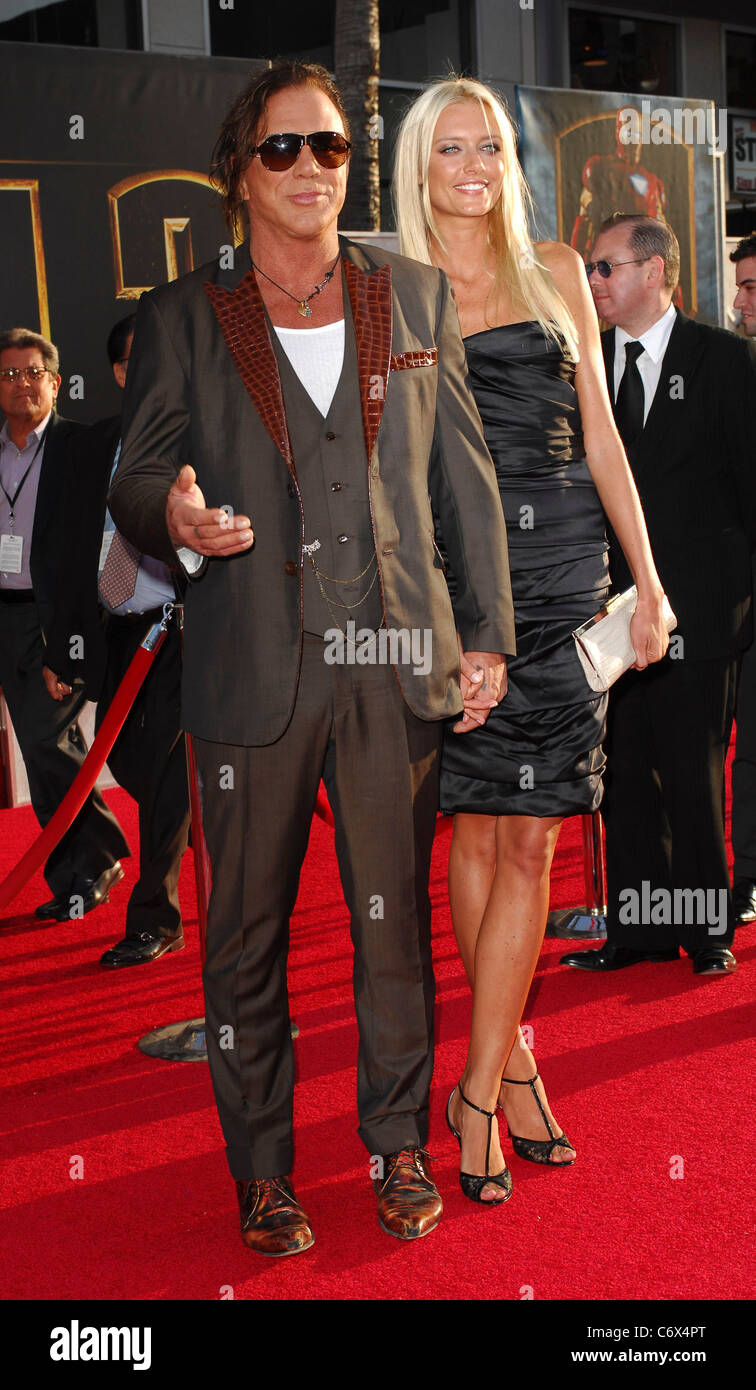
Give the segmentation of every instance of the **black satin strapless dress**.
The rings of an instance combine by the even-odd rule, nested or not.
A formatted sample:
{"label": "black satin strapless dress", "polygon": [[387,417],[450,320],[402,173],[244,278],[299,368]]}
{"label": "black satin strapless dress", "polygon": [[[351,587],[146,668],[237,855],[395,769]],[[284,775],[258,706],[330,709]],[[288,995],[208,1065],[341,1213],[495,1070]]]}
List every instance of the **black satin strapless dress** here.
{"label": "black satin strapless dress", "polygon": [[518,654],[508,662],[508,692],[481,729],[454,735],[451,722],[444,730],[441,766],[441,809],[446,812],[563,816],[594,811],[601,802],[606,699],[588,687],[570,632],[596,612],[608,595],[609,581],[604,514],[585,459],[573,365],[535,321],[495,327],[464,339],[471,384],[495,467],[507,528]]}

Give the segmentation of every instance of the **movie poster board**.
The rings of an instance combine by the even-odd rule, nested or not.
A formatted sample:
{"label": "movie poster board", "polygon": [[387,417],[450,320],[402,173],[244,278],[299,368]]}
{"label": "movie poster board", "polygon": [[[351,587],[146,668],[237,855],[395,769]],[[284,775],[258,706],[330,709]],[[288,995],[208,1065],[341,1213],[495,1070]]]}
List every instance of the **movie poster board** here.
{"label": "movie poster board", "polygon": [[521,160],[535,200],[539,233],[543,238],[563,241],[574,246],[587,261],[601,221],[615,211],[639,213],[666,220],[678,236],[681,252],[680,286],[676,301],[687,314],[717,325],[724,321],[721,284],[723,232],[722,164],[726,147],[726,120],[718,121],[713,102],[622,93],[605,93],[549,88],[517,87],[517,103]]}
{"label": "movie poster board", "polygon": [[212,149],[225,114],[259,62],[83,49],[52,45],[0,43],[3,80],[0,86],[0,264],[3,268],[0,326],[25,326],[51,337],[60,350],[62,378],[58,408],[67,417],[89,423],[119,411],[120,399],[104,349],[111,326],[134,310],[141,292],[215,258],[230,239],[208,179]]}

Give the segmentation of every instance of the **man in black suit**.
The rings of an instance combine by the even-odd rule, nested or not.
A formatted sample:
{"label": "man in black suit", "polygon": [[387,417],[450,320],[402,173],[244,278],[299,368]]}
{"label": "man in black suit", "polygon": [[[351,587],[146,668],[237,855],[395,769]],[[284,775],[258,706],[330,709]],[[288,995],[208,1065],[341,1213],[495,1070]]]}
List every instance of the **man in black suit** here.
{"label": "man in black suit", "polygon": [[[132,582],[124,585],[124,594],[111,595],[108,581],[123,538],[117,537],[106,507],[107,492],[120,448],[121,415],[96,424],[76,446],[76,478],[67,498],[67,523],[76,535],[76,548],[65,585],[61,586],[49,632],[44,677],[51,698],[62,699],[77,677],[83,679],[88,697],[97,702],[96,728],[101,724],[129,664],[149,627],[161,618],[163,603],[175,601],[176,589],[173,574],[163,562],[124,549],[125,560],[132,559]],[[188,841],[189,813],[185,745],[180,719],[181,654],[179,629],[174,621],[109,755],[108,763],[119,784],[133,796],[139,807],[140,871],[127,905],[125,937],[102,954],[101,964],[111,969],[153,962],[167,952],[183,949],[184,939],[178,896],[179,866]],[[106,344],[112,369],[119,387],[125,386],[136,315],[132,314],[115,325]],[[73,632],[83,635],[80,659],[71,658]]]}
{"label": "man in black suit", "polygon": [[[603,224],[587,271],[599,316],[616,326],[602,335],[607,376],[615,414],[641,498],[656,564],[679,623],[666,658],[652,670],[627,673],[612,691],[609,704],[605,798],[602,809],[606,825],[608,894],[607,943],[599,949],[566,954],[563,962],[585,970],[612,971],[641,961],[675,959],[681,945],[692,959],[695,974],[725,976],[737,967],[730,949],[734,924],[724,837],[724,768],[732,727],[738,658],[752,636],[750,550],[756,540],[756,417],[753,408],[756,367],[747,345],[730,333],[694,322],[671,306],[679,271],[679,247],[671,228],[646,217],[616,214]],[[614,587],[622,591],[631,581],[620,548],[611,537],[610,565]]]}
{"label": "man in black suit", "polygon": [[[736,725],[736,749],[732,769],[733,906],[737,925],[756,920],[756,641],[743,654],[739,676],[735,717]],[[729,257],[735,268],[737,291],[733,306],[740,312],[742,330],[756,345],[756,231],[740,241]],[[753,586],[756,593],[756,554],[752,558]],[[751,398],[750,405],[752,413],[756,412],[756,399]]]}
{"label": "man in black suit", "polygon": [[[256,77],[231,109],[217,147],[215,170],[231,223],[244,211],[250,241],[235,252],[141,298],[124,413],[124,448],[109,500],[116,523],[136,545],[175,563],[177,553],[194,576],[187,594],[182,714],[197,754],[213,883],[204,974],[209,1062],[247,1245],[267,1255],[292,1255],[312,1245],[312,1230],[291,1186],[293,1073],[286,977],[288,930],[321,774],[333,805],[337,852],[355,948],[354,987],[359,1031],[358,1108],[383,1230],[404,1240],[422,1237],[439,1223],[442,1207],[425,1150],[433,1053],[433,998],[428,877],[436,814],[441,720],[467,710],[461,727],[473,727],[499,698],[514,634],[505,527],[493,468],[466,378],[464,350],[448,281],[436,269],[337,236],[350,150],[343,101],[324,68],[284,62]],[[435,512],[459,585],[452,605],[434,538]]]}
{"label": "man in black suit", "polygon": [[[0,433],[0,681],[26,765],[32,805],[42,827],[47,824],[76,777],[87,751],[77,720],[85,699],[83,691],[70,693],[55,706],[49,701],[42,675],[46,639],[55,600],[72,562],[78,538],[60,525],[64,502],[71,479],[70,447],[86,434],[86,428],[58,417],[54,409],[60,383],[58,349],[44,337],[25,329],[12,329],[0,334],[0,407],[7,417]],[[109,889],[124,876],[119,860],[130,852],[121,827],[95,790],[46,862],[44,873],[54,897],[34,911],[38,919],[73,920],[108,900]]]}

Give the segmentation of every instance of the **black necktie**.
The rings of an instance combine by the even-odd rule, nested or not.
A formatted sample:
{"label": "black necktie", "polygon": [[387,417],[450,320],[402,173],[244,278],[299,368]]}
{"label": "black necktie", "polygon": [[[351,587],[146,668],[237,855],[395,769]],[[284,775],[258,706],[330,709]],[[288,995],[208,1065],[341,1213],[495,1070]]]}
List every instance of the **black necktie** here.
{"label": "black necktie", "polygon": [[645,400],[643,384],[636,360],[645,349],[640,341],[628,341],[625,346],[625,369],[620,383],[614,410],[615,420],[626,450],[630,450],[637,441],[643,429]]}

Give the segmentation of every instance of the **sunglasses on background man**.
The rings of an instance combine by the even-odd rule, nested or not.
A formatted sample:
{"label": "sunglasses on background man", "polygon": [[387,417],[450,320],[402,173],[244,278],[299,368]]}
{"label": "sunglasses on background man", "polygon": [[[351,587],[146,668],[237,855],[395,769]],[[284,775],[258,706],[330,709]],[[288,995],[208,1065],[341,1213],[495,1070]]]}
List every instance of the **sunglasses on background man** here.
{"label": "sunglasses on background man", "polygon": [[589,262],[585,264],[586,273],[589,278],[596,269],[602,278],[608,279],[613,271],[616,267],[630,264],[641,264],[650,258],[648,257],[620,262],[611,262],[606,260],[602,260],[595,262]]}

